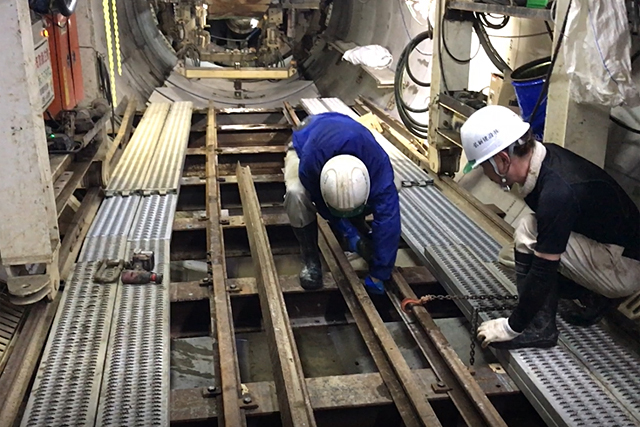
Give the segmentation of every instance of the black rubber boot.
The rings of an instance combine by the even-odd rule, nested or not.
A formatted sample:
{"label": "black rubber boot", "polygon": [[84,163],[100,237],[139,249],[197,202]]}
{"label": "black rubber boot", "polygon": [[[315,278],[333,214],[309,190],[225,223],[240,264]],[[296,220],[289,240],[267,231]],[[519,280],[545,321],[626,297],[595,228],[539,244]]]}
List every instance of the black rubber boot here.
{"label": "black rubber boot", "polygon": [[[495,348],[501,349],[538,348],[548,348],[556,346],[559,334],[556,324],[556,317],[558,302],[557,285],[548,296],[540,310],[535,316],[529,325],[521,335],[510,341],[494,343],[490,344]],[[522,296],[526,277],[530,269],[534,255],[520,253],[516,251],[515,254],[516,276],[516,283],[518,290],[518,294]]]}
{"label": "black rubber boot", "polygon": [[315,220],[313,223],[301,228],[292,227],[295,235],[300,244],[302,257],[304,265],[299,275],[300,283],[305,290],[316,290],[322,288],[323,284],[322,273],[322,269],[318,244],[318,225]]}

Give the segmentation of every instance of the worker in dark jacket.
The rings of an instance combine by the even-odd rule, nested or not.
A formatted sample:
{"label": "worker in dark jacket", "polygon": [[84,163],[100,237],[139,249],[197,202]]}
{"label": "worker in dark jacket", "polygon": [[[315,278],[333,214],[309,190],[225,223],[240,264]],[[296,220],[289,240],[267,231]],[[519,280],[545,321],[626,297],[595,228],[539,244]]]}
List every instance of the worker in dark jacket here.
{"label": "worker in dark jacket", "polygon": [[[388,156],[367,128],[349,117],[338,113],[326,113],[311,117],[295,132],[285,159],[285,181],[286,187],[285,206],[292,226],[301,246],[304,266],[300,274],[301,285],[306,289],[319,289],[322,285],[322,274],[319,254],[316,212],[329,221],[334,231],[338,232],[347,244],[349,251],[359,253],[369,264],[369,274],[365,280],[366,287],[372,293],[380,294],[384,292],[383,282],[389,279],[395,262],[400,236],[400,219],[398,194],[394,181],[394,173]],[[363,219],[369,214],[373,214],[373,222],[370,230]]]}
{"label": "worker in dark jacket", "polygon": [[514,254],[519,302],[511,317],[486,321],[478,328],[478,336],[485,346],[491,344],[498,348],[548,347],[556,345],[558,334],[555,319],[559,297],[580,301],[564,315],[570,323],[583,326],[594,324],[608,311],[617,307],[623,299],[640,290],[640,215],[636,206],[615,180],[600,168],[581,157],[555,144],[543,144],[533,139],[527,123],[506,107],[488,106],[474,113],[461,128],[461,138],[465,153],[472,167],[482,166],[486,176],[507,190],[514,184],[519,184],[521,196],[534,213],[524,216],[514,232]]}

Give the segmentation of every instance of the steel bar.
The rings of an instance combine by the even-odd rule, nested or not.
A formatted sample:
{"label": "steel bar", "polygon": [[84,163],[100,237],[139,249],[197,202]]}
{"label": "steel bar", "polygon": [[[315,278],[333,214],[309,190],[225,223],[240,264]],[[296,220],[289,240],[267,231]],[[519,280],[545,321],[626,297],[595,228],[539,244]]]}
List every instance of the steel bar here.
{"label": "steel bar", "polygon": [[312,407],[307,389],[301,364],[280,286],[270,245],[262,218],[258,198],[249,168],[244,168],[238,163],[236,174],[238,181],[250,246],[255,268],[261,307],[266,329],[280,410],[281,418],[285,426],[300,426],[310,427],[316,425]]}
{"label": "steel bar", "polygon": [[[450,393],[452,400],[469,426],[478,426],[482,425],[506,427],[506,424],[502,418],[449,343],[424,306],[414,305],[411,310],[432,344],[431,349],[436,351],[437,355],[426,355],[430,364],[438,375],[449,385],[454,387],[448,377],[453,377],[466,395],[460,395],[459,388],[453,389]],[[402,298],[416,299],[417,297],[405,279],[398,271],[394,270],[392,274],[392,279]],[[442,366],[443,361],[446,365]]]}
{"label": "steel bar", "polygon": [[[202,282],[194,281],[189,282],[175,282],[171,283],[170,293],[172,302],[190,301],[203,300],[208,298],[208,293]],[[252,277],[243,277],[239,278],[230,278],[226,280],[227,286],[232,298],[237,297],[257,295],[258,291],[256,279]],[[412,285],[433,285],[438,283],[426,268],[421,266],[416,267],[406,267],[402,269],[402,275],[406,282]],[[298,275],[280,275],[279,280],[282,290],[286,294],[309,293],[300,286]],[[323,288],[316,292],[327,292],[338,290],[337,284],[331,273],[325,272],[323,279]]]}
{"label": "steel bar", "polygon": [[299,126],[301,122],[300,121],[294,109],[289,102],[285,101],[283,110],[285,116],[287,120],[294,128]]}
{"label": "steel bar", "polygon": [[[327,223],[321,219],[319,225],[322,236],[320,247],[338,285],[379,370],[392,394],[397,407],[406,425],[440,426],[440,422],[425,398],[424,394],[416,382],[407,363],[383,322],[360,281],[350,264]],[[373,345],[374,340],[378,347]],[[342,275],[342,280],[337,278]]]}
{"label": "steel bar", "polygon": [[217,351],[214,358],[218,361],[219,371],[216,375],[219,379],[219,385],[222,392],[218,403],[222,408],[221,415],[218,419],[218,426],[246,426],[246,419],[238,400],[241,396],[240,377],[235,345],[233,321],[231,315],[230,302],[226,286],[226,263],[224,255],[224,244],[222,228],[220,222],[220,216],[221,204],[219,190],[217,160],[217,138],[216,113],[211,103],[208,113],[208,118],[206,139],[207,157],[206,170],[207,215],[209,219],[209,226],[207,230],[207,245],[211,269],[210,274],[210,281],[212,285],[210,297],[211,323],[211,330],[215,331]]}

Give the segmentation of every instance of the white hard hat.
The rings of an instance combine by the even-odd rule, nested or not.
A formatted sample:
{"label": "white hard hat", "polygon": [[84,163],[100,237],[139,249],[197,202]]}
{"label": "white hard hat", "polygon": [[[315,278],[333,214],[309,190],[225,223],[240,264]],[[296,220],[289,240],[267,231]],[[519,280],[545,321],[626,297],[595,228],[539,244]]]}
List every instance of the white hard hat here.
{"label": "white hard hat", "polygon": [[320,181],[320,187],[322,196],[330,211],[335,215],[341,217],[350,217],[362,213],[370,193],[370,179],[368,171],[364,163],[357,157],[350,155],[339,155],[332,158],[326,162],[321,172]]}
{"label": "white hard hat", "polygon": [[471,115],[461,128],[460,133],[463,149],[469,162],[464,169],[465,173],[476,167],[496,154],[510,146],[523,136],[529,130],[530,125],[522,120],[518,115],[507,107],[492,104],[477,111]]}

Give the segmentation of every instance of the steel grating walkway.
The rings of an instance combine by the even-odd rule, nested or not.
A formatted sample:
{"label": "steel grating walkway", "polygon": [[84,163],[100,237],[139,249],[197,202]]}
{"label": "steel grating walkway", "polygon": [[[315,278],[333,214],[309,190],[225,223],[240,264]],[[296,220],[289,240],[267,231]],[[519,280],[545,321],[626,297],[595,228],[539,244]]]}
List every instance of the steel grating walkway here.
{"label": "steel grating walkway", "polygon": [[[561,333],[561,345],[549,350],[530,349],[496,352],[503,364],[523,392],[549,425],[564,426],[634,426],[640,424],[640,356],[626,347],[602,326],[587,328],[572,327],[558,319]],[[455,206],[436,188],[432,186],[403,188],[400,192],[403,238],[432,270],[438,279],[450,294],[494,294],[505,295],[516,292],[513,278],[505,274],[495,262],[500,245]],[[374,131],[375,138],[390,156],[395,172],[402,180],[424,180],[429,176],[380,134]],[[309,114],[317,114],[328,111],[339,112],[357,118],[358,114],[337,98],[301,99],[302,105]],[[483,301],[459,301],[460,307],[469,320],[475,309],[479,309],[481,318],[495,317],[497,313],[482,312],[489,307]]]}
{"label": "steel grating walkway", "polygon": [[[119,163],[110,188],[127,191],[114,192],[103,202],[85,240],[76,268],[64,289],[60,307],[56,315],[22,422],[21,426],[169,426],[169,297],[170,261],[169,254],[171,231],[178,198],[177,194],[136,195],[145,193],[144,188],[176,193],[191,124],[191,103],[176,103],[169,109],[168,104],[161,105],[151,104],[132,140],[139,143],[129,145],[123,156],[127,161]],[[104,259],[129,259],[134,249],[153,250],[155,255],[155,271],[165,274],[163,283],[146,285],[96,284],[93,280],[97,261]],[[153,148],[164,156],[155,169],[126,156],[128,151],[137,155],[142,148],[151,149],[148,141],[155,140],[160,143]],[[130,168],[143,168],[143,172],[127,170],[122,164]]]}

